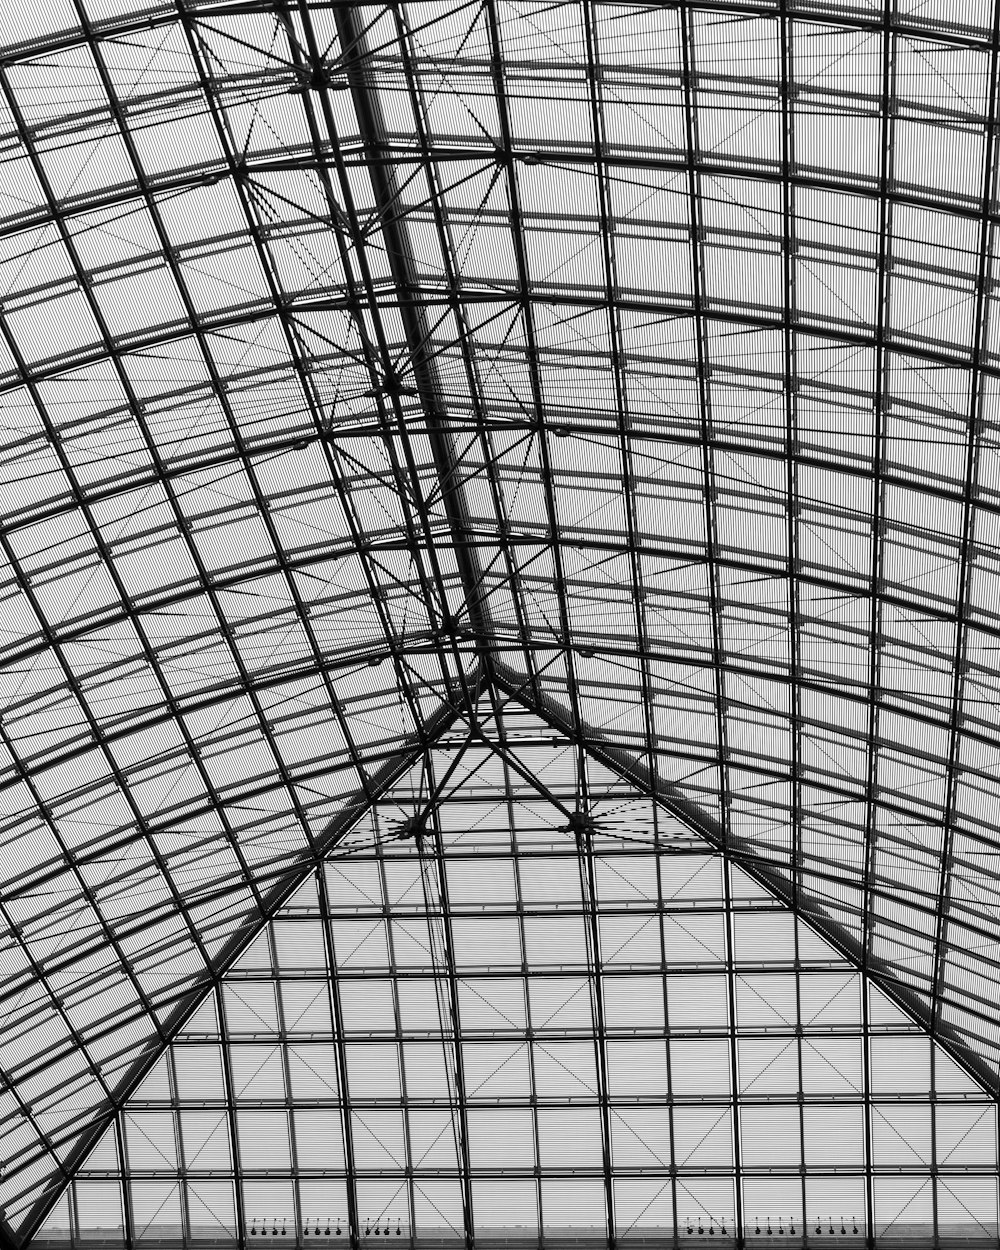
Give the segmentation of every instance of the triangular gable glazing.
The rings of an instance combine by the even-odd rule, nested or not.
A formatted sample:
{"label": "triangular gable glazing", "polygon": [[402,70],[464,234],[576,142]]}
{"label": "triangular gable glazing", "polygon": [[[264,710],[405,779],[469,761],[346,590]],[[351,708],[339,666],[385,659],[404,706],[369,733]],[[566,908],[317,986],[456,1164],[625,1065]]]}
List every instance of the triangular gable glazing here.
{"label": "triangular gable glazing", "polygon": [[996,1238],[996,1110],[990,1097],[854,966],[716,851],[530,716],[512,710],[479,726],[489,740],[450,735],[343,840],[206,998],[84,1165],[37,1235],[38,1245],[101,1241],[233,1243],[240,1238],[346,1246],[352,1233],[367,1244],[515,1243],[619,1240],[637,1245],[735,1235],[856,1239]]}

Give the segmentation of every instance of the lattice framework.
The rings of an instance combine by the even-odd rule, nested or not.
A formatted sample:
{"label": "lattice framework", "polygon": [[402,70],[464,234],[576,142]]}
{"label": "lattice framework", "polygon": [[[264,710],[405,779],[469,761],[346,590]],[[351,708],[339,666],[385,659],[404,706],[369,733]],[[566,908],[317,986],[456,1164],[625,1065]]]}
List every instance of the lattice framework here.
{"label": "lattice framework", "polygon": [[201,996],[343,835],[456,723],[473,724],[479,695],[520,704],[671,813],[808,921],[995,1094],[997,671],[994,274],[997,12],[981,2],[956,15],[923,2],[851,7],[770,4],[189,4],[140,11],[68,1],[6,17],[0,79],[3,455],[0,531],[5,588],[2,950],[6,975],[3,1201],[13,1238],[26,1237]]}

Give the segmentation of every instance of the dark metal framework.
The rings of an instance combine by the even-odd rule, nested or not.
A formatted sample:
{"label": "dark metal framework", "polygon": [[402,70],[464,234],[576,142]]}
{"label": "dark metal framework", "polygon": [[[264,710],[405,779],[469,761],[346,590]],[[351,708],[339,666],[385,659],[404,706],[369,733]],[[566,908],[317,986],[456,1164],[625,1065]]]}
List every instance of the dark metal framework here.
{"label": "dark metal framework", "polygon": [[292,1235],[321,1248],[389,1236],[397,1246],[550,1243],[655,1245],[704,1236],[749,1240],[776,1234],[787,1245],[830,1238],[987,1241],[995,1186],[995,1102],[859,970],[767,890],[632,785],[513,703],[483,698],[472,732],[457,724],[342,838],[207,996],[77,1171],[35,1238],[39,1247],[96,1234],[140,1244],[200,1244]]}
{"label": "dark metal framework", "polygon": [[[62,0],[0,17],[0,596],[0,853],[4,1013],[0,1044],[0,1193],[7,1238],[240,1239],[279,1216],[295,1234],[339,1213],[349,1240],[391,1210],[407,1238],[684,1236],[688,1217],[743,1240],[761,1219],[857,1219],[860,1237],[996,1237],[998,690],[1000,683],[1000,350],[995,322],[999,9],[983,1],[891,0],[869,4],[495,0],[128,4],[110,0]],[[527,1163],[485,1162],[470,1071],[468,981],[504,977],[463,947],[465,850],[481,870],[483,918],[517,925],[526,1081],[501,1102]],[[392,1008],[373,1029],[370,1067],[352,1049],[358,1009],[329,866],[348,858],[378,876],[378,916],[392,917],[394,860],[417,865],[429,963],[410,979],[431,992],[437,1023],[412,1026],[394,937],[366,971]],[[590,1015],[562,1040],[591,1049],[587,1096],[552,1093],[531,996],[548,956],[524,934],[561,908],[578,919],[582,945],[566,947]],[[704,968],[706,1027],[728,1075],[673,1073],[673,1046],[692,1042],[683,957],[664,934],[680,846],[719,875],[695,907],[725,920]],[[642,897],[659,924],[660,1021],[630,1026],[626,990],[645,993],[654,968],[615,969],[607,932],[627,900],[602,890],[614,804],[628,815],[613,835],[657,882]],[[334,1055],[336,1094],[297,1090],[278,934],[297,917],[323,935],[289,972],[330,987],[322,1053]],[[284,1082],[251,1108],[239,1086],[245,1047],[230,993],[261,941],[272,953],[256,970],[277,1005],[265,1035]],[[848,1088],[809,1077],[816,969],[853,977],[858,1003],[820,1026],[859,1047]],[[795,1000],[777,1023],[744,1014],[750,947]],[[746,1076],[770,1029],[797,1056],[793,1081],[766,1091]],[[699,1161],[686,1097],[717,1107],[729,1149]],[[444,1093],[412,1093],[404,1048],[418,1039],[440,1057]],[[625,1036],[660,1040],[643,1092],[619,1086]],[[396,1116],[404,1145],[390,1166],[365,1153],[375,1113]],[[842,1114],[849,1159],[816,1156],[810,1116]],[[188,1145],[199,1101],[222,1125],[214,1171]],[[203,1097],[184,1084],[191,1035],[220,1055]],[[662,1142],[640,1160],[620,1136],[630,1100],[660,1111],[632,1135]],[[878,1056],[886,1033],[927,1056],[888,1082]],[[753,946],[739,916],[771,909],[789,945]],[[343,1163],[295,1124],[305,1110],[336,1120]],[[417,1139],[438,1112],[453,1154],[430,1167]],[[268,1125],[284,1115],[287,1165],[260,1161]],[[524,889],[545,843],[553,897]],[[516,883],[492,909],[492,861]],[[467,781],[470,759],[490,778],[489,800]],[[401,1085],[380,1087],[391,1044]],[[328,1180],[342,1205],[316,1208]]]}

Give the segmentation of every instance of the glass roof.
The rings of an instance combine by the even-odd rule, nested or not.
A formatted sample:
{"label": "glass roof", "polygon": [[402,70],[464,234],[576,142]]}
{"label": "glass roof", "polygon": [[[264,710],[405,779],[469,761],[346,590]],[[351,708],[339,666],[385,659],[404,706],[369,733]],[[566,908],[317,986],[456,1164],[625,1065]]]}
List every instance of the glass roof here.
{"label": "glass roof", "polygon": [[[580,760],[537,721],[509,709],[498,728],[484,715],[483,730],[507,743],[507,758],[463,732],[450,734],[334,849],[204,1000],[91,1153],[36,1238],[37,1246],[63,1246],[77,1228],[114,1245],[129,1231],[139,1244],[301,1234],[332,1248],[346,1232],[461,1244],[470,1224],[477,1243],[514,1244],[573,1237],[605,1246],[608,1236],[662,1246],[677,1224],[731,1237],[737,1224],[794,1237],[821,1225],[860,1243],[868,1201],[878,1237],[996,1238],[996,1105],[992,1099],[854,966],[747,875],[600,765]],[[589,820],[582,830],[572,818],[581,788],[589,795]]]}
{"label": "glass roof", "polygon": [[[771,955],[788,963],[792,931],[860,974],[858,1001],[884,1000],[991,1100],[1000,1085],[997,894],[1000,659],[1000,347],[995,326],[999,9],[980,0],[842,3],[441,0],[370,4],[49,0],[0,14],[0,952],[6,1008],[0,1033],[0,1202],[11,1247],[50,1227],[78,1237],[108,1225],[80,1167],[132,1170],[130,1101],[169,1052],[175,1069],[196,1004],[216,1000],[226,1055],[237,1046],[225,1003],[244,958],[306,881],[328,882],[331,865],[419,854],[376,824],[390,796],[426,775],[449,733],[507,769],[490,775],[495,804],[513,809],[529,781],[574,835],[552,892],[591,864],[596,795],[621,785],[620,836],[643,842],[646,873],[661,863],[663,821],[725,882],[752,882],[787,927]],[[733,1149],[711,1198],[655,1199],[649,1222],[815,1216],[775,1181],[774,1208],[744,1168],[742,1093],[728,1093]],[[937,1178],[915,1227],[995,1228],[996,1149],[989,1143],[967,1163],[993,1196],[956,1215]],[[180,1190],[178,1162],[143,1179],[179,1196],[120,1208],[121,1227],[207,1228]],[[829,1201],[877,1237],[906,1221],[874,1182],[883,1156],[866,1128],[860,1202]],[[221,1225],[241,1239],[249,1220],[317,1218],[290,1163],[271,1209],[251,1212],[237,1184]],[[505,717],[524,714],[565,764],[555,790],[508,743]],[[476,1204],[466,1125],[441,1184],[461,1192],[459,1229],[504,1227]],[[362,1165],[320,1167],[351,1237],[380,1202],[347,1196]],[[595,1100],[605,1191],[602,1238],[619,1226],[608,1093]],[[509,1207],[518,1228],[567,1228],[540,1176]],[[429,1221],[410,1176],[391,1210],[410,1236],[456,1224]],[[231,1082],[207,1095],[238,1154],[242,1110]],[[586,995],[603,1002],[603,947],[587,954]],[[580,1027],[608,1046],[623,1004]],[[404,1094],[373,1094],[398,1125],[415,1115]],[[317,978],[347,986],[334,935]],[[372,973],[384,1003],[396,993],[392,960]],[[487,911],[491,854],[473,841]],[[735,1056],[740,1023],[730,1014],[717,1039]],[[521,863],[509,816],[500,861]],[[876,1093],[867,1076],[859,1104],[870,1127]],[[331,1017],[327,1035],[343,1053],[349,1028]],[[518,974],[528,985],[545,964],[536,951]],[[455,1088],[448,1123],[473,1114]],[[863,1041],[870,1024],[845,1014],[842,1025]],[[936,1145],[911,1175],[945,1165]],[[445,802],[422,782],[425,810]]]}

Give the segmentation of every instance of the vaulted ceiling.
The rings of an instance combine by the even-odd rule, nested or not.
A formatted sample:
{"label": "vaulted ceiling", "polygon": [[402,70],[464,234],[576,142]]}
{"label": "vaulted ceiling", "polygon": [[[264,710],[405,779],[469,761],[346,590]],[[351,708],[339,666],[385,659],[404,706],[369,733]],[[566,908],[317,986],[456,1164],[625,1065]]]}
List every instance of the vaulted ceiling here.
{"label": "vaulted ceiling", "polygon": [[[508,771],[492,778],[497,803],[518,806],[517,784],[542,792],[586,866],[601,786],[620,784],[637,806],[619,833],[659,852],[662,819],[798,918],[994,1100],[1000,1063],[996,1015],[1000,661],[996,126],[1000,11],[977,3],[681,3],[416,0],[390,4],[58,1],[0,17],[0,949],[5,1009],[0,1035],[0,1194],[12,1243],[30,1238],[188,1019],[306,881],[454,734]],[[547,789],[505,738],[510,715],[531,716],[573,761],[564,783]],[[426,783],[409,816],[425,822],[444,800]]]}

